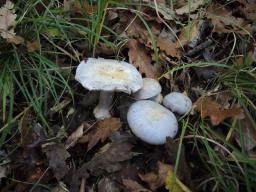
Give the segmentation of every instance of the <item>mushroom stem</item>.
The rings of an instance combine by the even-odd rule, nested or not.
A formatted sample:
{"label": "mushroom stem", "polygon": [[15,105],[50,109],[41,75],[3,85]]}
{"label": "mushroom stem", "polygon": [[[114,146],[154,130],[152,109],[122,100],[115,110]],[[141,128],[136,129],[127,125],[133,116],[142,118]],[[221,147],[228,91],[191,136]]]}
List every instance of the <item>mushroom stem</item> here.
{"label": "mushroom stem", "polygon": [[108,91],[101,91],[100,93],[99,102],[97,106],[95,107],[93,112],[96,119],[102,119],[111,117],[111,115],[109,111],[113,100],[114,94],[114,92]]}

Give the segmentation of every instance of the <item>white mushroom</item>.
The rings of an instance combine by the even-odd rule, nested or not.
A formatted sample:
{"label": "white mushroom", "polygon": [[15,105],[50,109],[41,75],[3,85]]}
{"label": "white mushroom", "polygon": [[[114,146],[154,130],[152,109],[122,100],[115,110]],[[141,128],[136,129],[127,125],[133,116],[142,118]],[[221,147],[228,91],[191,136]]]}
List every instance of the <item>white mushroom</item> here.
{"label": "white mushroom", "polygon": [[166,137],[170,137],[172,138],[176,136],[178,129],[178,123],[176,118],[174,114],[170,111],[161,105],[150,100],[141,100],[132,104],[128,110],[127,119],[129,126],[134,134],[142,140],[150,144],[158,145],[166,143]]}
{"label": "white mushroom", "polygon": [[109,110],[111,106],[113,98],[114,91],[120,92],[124,92],[129,94],[133,93],[137,91],[142,87],[143,83],[141,75],[134,66],[126,62],[108,59],[98,58],[90,58],[89,57],[87,61],[82,61],[78,66],[76,72],[75,79],[81,83],[84,87],[90,90],[99,90],[101,91],[100,95],[100,99],[98,104],[94,110],[94,114],[97,119],[103,119],[111,116]]}
{"label": "white mushroom", "polygon": [[157,80],[150,78],[143,78],[143,87],[139,90],[133,94],[134,98],[138,100],[142,100],[146,99],[153,100],[157,102],[161,102],[161,93],[162,89],[160,84]]}
{"label": "white mushroom", "polygon": [[183,94],[178,92],[172,92],[170,93],[164,97],[163,101],[163,105],[168,108],[173,112],[175,112],[181,115],[186,113],[189,112],[192,106],[192,100],[191,102],[190,98]]}

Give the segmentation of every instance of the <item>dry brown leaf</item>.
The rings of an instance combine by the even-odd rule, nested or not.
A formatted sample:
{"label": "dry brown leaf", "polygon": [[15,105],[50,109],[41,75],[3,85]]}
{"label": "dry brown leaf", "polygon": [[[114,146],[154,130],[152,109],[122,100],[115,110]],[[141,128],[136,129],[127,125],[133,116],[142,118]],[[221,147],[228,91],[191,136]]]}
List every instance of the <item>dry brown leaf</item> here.
{"label": "dry brown leaf", "polygon": [[234,117],[239,117],[239,118],[243,117],[243,111],[239,108],[235,108],[235,107],[228,109],[224,109],[221,105],[214,101],[209,97],[200,97],[195,103],[196,108],[201,114],[201,118],[204,118],[209,116],[213,125],[217,125],[223,121],[227,118]]}
{"label": "dry brown leaf", "polygon": [[148,33],[146,29],[143,25],[140,20],[136,19],[134,21],[134,16],[130,15],[132,14],[127,14],[123,16],[125,17],[121,17],[120,19],[120,23],[124,26],[126,26],[125,31],[128,37],[141,39],[146,42],[148,41],[149,37]]}
{"label": "dry brown leaf", "polygon": [[225,33],[236,32],[242,34],[247,34],[252,32],[252,26],[242,18],[237,18],[233,16],[232,17],[232,13],[228,11],[222,6],[218,6],[218,5],[213,3],[208,9],[206,16],[207,18],[211,20],[211,21],[214,26],[214,32],[220,32]]}
{"label": "dry brown leaf", "polygon": [[176,47],[176,42],[175,44],[164,29],[160,34],[157,39],[157,46],[161,49],[159,50],[165,51],[166,54],[170,56],[180,58],[180,53],[178,49]]}
{"label": "dry brown leaf", "polygon": [[11,37],[15,36],[14,28],[16,24],[16,20],[15,22],[17,15],[15,14],[15,10],[13,10],[14,6],[14,4],[9,0],[7,0],[5,4],[0,8],[0,34],[4,39],[13,38]]}
{"label": "dry brown leaf", "polygon": [[28,52],[33,52],[40,49],[41,47],[41,45],[39,41],[32,41],[34,42],[27,41],[26,46],[28,50]]}
{"label": "dry brown leaf", "polygon": [[145,188],[140,184],[136,181],[128,179],[123,179],[122,182],[125,187],[131,192],[151,192],[151,191]]}
{"label": "dry brown leaf", "polygon": [[151,172],[143,175],[144,174],[139,174],[139,178],[140,177],[142,181],[146,182],[149,186],[151,190],[155,191],[158,188],[164,185],[166,177],[168,173],[168,171],[172,170],[172,166],[167,164],[161,163],[163,162],[158,161],[157,165],[158,169],[156,173],[155,172]]}
{"label": "dry brown leaf", "polygon": [[134,39],[130,39],[128,42],[128,46],[129,50],[128,52],[129,58],[129,62],[132,63],[135,67],[139,69],[140,73],[145,74],[146,77],[155,78],[157,78],[157,71],[155,67],[151,64],[152,60],[149,54],[147,54],[147,52],[145,48],[136,40]]}
{"label": "dry brown leaf", "polygon": [[74,146],[83,135],[84,124],[81,124],[67,139],[65,146],[65,148],[69,148]]}
{"label": "dry brown leaf", "polygon": [[119,143],[121,142],[116,142],[118,143],[113,143],[107,144],[101,148],[101,151],[97,153],[96,154],[89,162],[84,165],[86,169],[90,170],[90,173],[95,176],[99,176],[105,174],[106,172],[108,173],[112,173],[122,169],[120,162],[128,160],[132,158],[133,154],[131,150],[133,146],[129,143],[125,142]]}
{"label": "dry brown leaf", "polygon": [[[241,125],[242,131],[243,132],[241,136],[240,135],[238,132],[235,136],[236,143],[237,142],[242,148],[242,145],[245,149],[245,150],[249,152],[250,151],[254,148],[256,147],[256,131],[251,122],[249,118],[248,117],[240,121]],[[243,144],[241,144],[241,141],[243,141]],[[240,138],[244,137],[243,138],[243,139]]]}
{"label": "dry brown leaf", "polygon": [[99,141],[103,142],[114,132],[121,128],[122,124],[119,118],[108,118],[98,122],[96,126],[87,134],[80,138],[79,142],[86,143],[88,142],[88,146],[87,149],[88,151],[94,147]]}
{"label": "dry brown leaf", "polygon": [[204,0],[194,0],[190,2],[186,2],[188,3],[184,6],[175,10],[178,15],[181,15],[186,14],[190,12],[192,12],[199,8],[199,6],[203,5],[205,3]]}
{"label": "dry brown leaf", "polygon": [[181,46],[181,45],[183,46],[189,43],[194,39],[198,37],[199,31],[199,22],[198,20],[194,20],[194,21],[182,28],[181,32],[179,36],[179,41],[176,41],[176,48],[182,47]]}
{"label": "dry brown leaf", "polygon": [[7,41],[8,43],[12,43],[17,45],[25,43],[24,42],[24,38],[20,36],[13,36],[12,38],[8,38]]}
{"label": "dry brown leaf", "polygon": [[70,155],[66,150],[64,145],[63,144],[47,143],[42,146],[42,150],[45,154],[49,162],[49,165],[53,170],[55,177],[59,180],[62,178],[67,174],[68,170],[68,166],[67,166],[65,161]]}

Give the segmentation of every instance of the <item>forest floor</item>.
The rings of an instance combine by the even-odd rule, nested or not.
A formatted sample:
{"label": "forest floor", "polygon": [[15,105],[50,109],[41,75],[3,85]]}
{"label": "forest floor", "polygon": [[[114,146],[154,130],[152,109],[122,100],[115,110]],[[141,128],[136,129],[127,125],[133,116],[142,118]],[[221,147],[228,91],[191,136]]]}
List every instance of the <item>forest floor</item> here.
{"label": "forest floor", "polygon": [[[254,192],[256,184],[256,44],[255,40],[256,22],[256,0],[147,0],[143,1],[129,0],[114,1],[72,0],[0,0],[0,152],[0,192],[18,191],[83,192],[87,191],[112,192],[167,191],[172,192],[209,191]],[[185,94],[193,101],[193,106],[188,114],[181,116],[177,115],[179,130],[175,139],[167,138],[165,145],[150,145],[140,140],[131,132],[126,120],[127,110],[134,99],[130,94],[116,93],[111,111],[113,117],[102,120],[96,120],[93,115],[93,109],[97,105],[99,93],[95,91],[88,91],[74,79],[76,68],[80,62],[89,57],[122,60],[130,63],[138,69],[142,76],[156,79],[161,83],[163,96],[175,90]]]}

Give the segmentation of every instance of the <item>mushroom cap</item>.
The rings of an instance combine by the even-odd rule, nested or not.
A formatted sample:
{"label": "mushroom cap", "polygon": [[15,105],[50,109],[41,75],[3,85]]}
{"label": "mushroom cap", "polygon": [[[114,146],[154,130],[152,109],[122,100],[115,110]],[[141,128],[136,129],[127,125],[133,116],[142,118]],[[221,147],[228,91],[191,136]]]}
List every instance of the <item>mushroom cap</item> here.
{"label": "mushroom cap", "polygon": [[173,112],[175,112],[182,115],[183,114],[187,113],[191,108],[192,106],[192,100],[191,102],[190,98],[183,94],[178,92],[172,92],[170,93],[164,97],[163,101],[163,105],[168,108]]}
{"label": "mushroom cap", "polygon": [[142,76],[141,75],[134,66],[126,62],[109,59],[97,58],[90,58],[89,57],[87,61],[82,61],[78,66],[76,72],[75,79],[80,82],[82,86],[90,90],[116,91],[124,92],[129,94],[135,92],[141,88],[143,84]]}
{"label": "mushroom cap", "polygon": [[166,143],[166,137],[174,138],[177,133],[178,129],[178,123],[176,118],[174,114],[170,111],[161,105],[150,100],[141,100],[132,104],[128,110],[127,119],[129,126],[134,134],[142,140],[150,144],[158,145]]}
{"label": "mushroom cap", "polygon": [[134,93],[134,97],[137,99],[148,99],[156,96],[161,93],[162,89],[160,84],[157,80],[150,78],[143,78],[143,85],[141,89]]}

